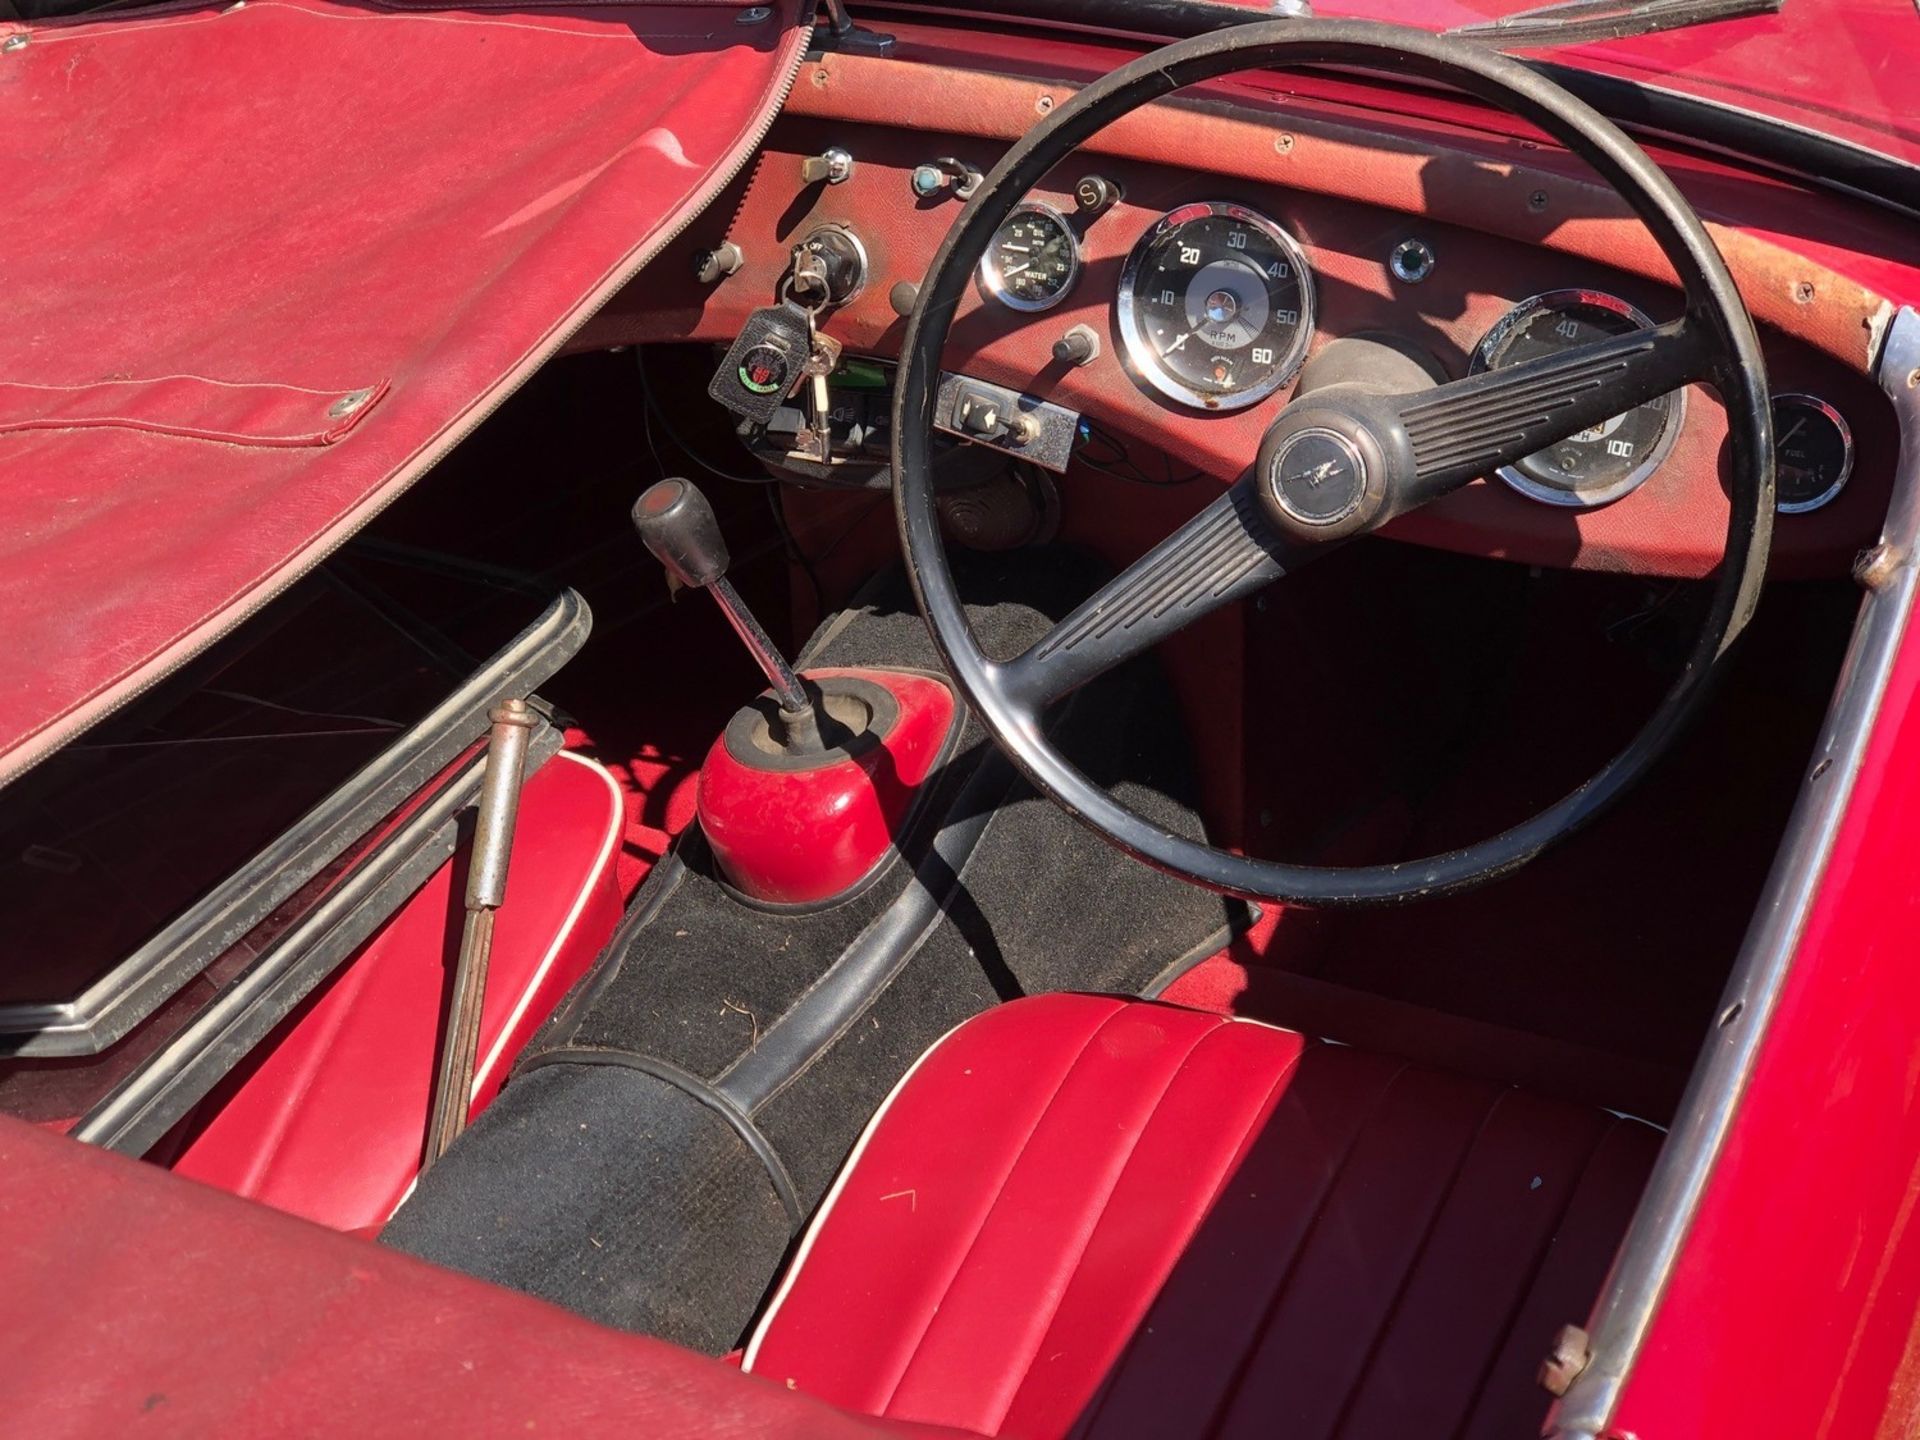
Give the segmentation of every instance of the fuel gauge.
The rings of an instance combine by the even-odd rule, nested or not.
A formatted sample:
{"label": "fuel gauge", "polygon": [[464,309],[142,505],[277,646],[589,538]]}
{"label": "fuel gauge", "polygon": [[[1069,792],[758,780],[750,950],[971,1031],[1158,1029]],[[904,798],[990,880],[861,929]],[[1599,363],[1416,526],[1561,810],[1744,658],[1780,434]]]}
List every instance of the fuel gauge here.
{"label": "fuel gauge", "polygon": [[1850,476],[1855,451],[1849,425],[1833,405],[1808,394],[1777,394],[1772,400],[1777,483],[1776,509],[1783,514],[1805,513],[1826,505],[1839,494]]}

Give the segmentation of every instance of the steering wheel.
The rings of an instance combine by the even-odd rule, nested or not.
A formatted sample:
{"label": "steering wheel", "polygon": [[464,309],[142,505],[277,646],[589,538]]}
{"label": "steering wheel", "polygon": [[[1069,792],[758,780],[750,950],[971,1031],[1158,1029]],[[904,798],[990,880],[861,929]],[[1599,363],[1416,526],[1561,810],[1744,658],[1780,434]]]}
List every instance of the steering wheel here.
{"label": "steering wheel", "polygon": [[[894,490],[901,541],[918,603],[952,678],[994,740],[1038,789],[1112,844],[1162,870],[1229,895],[1315,906],[1379,905],[1453,893],[1513,871],[1584,824],[1643,776],[1669,745],[1757,604],[1770,543],[1775,483],[1765,364],[1750,317],[1717,249],[1675,185],[1616,127],[1553,83],[1509,58],[1427,32],[1368,22],[1283,20],[1250,24],[1164,46],[1088,85],[1015,144],[986,178],[937,251],[904,335],[894,407]],[[1268,429],[1246,476],[1009,662],[990,659],[972,636],[943,546],[931,466],[932,418],[943,348],[963,292],[993,234],[1029,189],[1087,138],[1125,114],[1181,87],[1233,71],[1316,65],[1363,67],[1439,81],[1524,117],[1587,162],[1642,218],[1684,286],[1685,312],[1671,322],[1448,383],[1399,390],[1352,380],[1297,394]],[[1494,837],[1425,859],[1358,867],[1312,867],[1251,858],[1173,834],[1119,803],[1069,763],[1046,736],[1041,716],[1051,702],[1221,606],[1252,594],[1344,542],[1558,440],[1695,380],[1713,383],[1728,412],[1732,482],[1727,538],[1708,608],[1683,671],[1630,744],[1595,775],[1553,805]]]}

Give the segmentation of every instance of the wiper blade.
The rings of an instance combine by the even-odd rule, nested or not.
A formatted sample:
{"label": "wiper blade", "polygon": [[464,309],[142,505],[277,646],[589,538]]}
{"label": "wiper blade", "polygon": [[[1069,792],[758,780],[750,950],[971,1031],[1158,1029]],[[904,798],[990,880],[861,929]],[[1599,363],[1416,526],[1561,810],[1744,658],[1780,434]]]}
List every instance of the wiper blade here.
{"label": "wiper blade", "polygon": [[1615,40],[1780,12],[1784,0],[1565,0],[1488,21],[1455,28],[1444,34],[1501,48],[1534,48]]}

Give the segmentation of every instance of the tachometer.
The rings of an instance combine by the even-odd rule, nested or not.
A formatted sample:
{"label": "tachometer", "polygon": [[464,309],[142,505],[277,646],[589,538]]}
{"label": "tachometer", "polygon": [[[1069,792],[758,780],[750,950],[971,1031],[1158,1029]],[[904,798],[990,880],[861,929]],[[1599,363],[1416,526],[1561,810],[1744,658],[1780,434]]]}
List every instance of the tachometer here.
{"label": "tachometer", "polygon": [[1063,298],[1077,277],[1079,266],[1078,242],[1062,214],[1040,202],[1025,202],[1016,208],[998,230],[980,264],[980,282],[987,292],[1015,310],[1035,312],[1050,308]]}
{"label": "tachometer", "polygon": [[1235,410],[1260,401],[1290,379],[1304,358],[1313,329],[1312,278],[1298,243],[1274,221],[1240,205],[1198,202],[1169,212],[1136,244],[1127,261],[1118,292],[1119,323],[1131,367],[1156,390],[1182,403],[1206,410]]}
{"label": "tachometer", "polygon": [[1776,507],[1781,513],[1796,514],[1818,509],[1839,494],[1850,476],[1855,452],[1850,427],[1837,409],[1818,397],[1802,394],[1777,394],[1772,400],[1777,486]]}
{"label": "tachometer", "polygon": [[[1684,414],[1684,392],[1678,391],[1649,401],[1551,445],[1497,472],[1511,487],[1530,498],[1559,506],[1589,508],[1619,500],[1642,484],[1664,460],[1680,430]],[[1652,326],[1650,319],[1624,300],[1595,290],[1562,290],[1532,297],[1506,313],[1479,343],[1470,368],[1475,372],[1501,368]]]}

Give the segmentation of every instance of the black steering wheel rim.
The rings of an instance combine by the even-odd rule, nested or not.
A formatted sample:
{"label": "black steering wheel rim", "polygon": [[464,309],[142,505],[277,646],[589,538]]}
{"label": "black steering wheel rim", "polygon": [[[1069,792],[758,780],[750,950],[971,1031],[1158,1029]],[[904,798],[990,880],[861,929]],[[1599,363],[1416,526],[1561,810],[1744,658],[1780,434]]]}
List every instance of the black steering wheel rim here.
{"label": "black steering wheel rim", "polygon": [[[1198,36],[1154,51],[1088,85],[1015,144],[988,175],[935,254],[902,342],[894,409],[894,491],[901,542],[917,601],[954,681],[994,740],[1038,789],[1108,841],[1152,866],[1214,890],[1254,899],[1318,906],[1378,905],[1449,894],[1511,872],[1594,817],[1648,771],[1678,732],[1757,604],[1771,538],[1774,483],[1770,410],[1764,362],[1750,316],[1717,248],[1673,183],[1614,125],[1539,74],[1497,53],[1421,31],[1370,22],[1278,20]],[[1697,328],[1711,347],[1711,364],[1701,377],[1716,387],[1728,415],[1732,483],[1726,547],[1699,635],[1678,678],[1632,742],[1593,777],[1538,814],[1486,840],[1420,860],[1358,867],[1314,867],[1248,857],[1174,835],[1127,809],[1072,766],[1046,739],[1037,710],[1008,694],[1005,668],[984,655],[970,631],[942,540],[932,477],[932,418],[945,342],[969,278],[995,230],[1033,185],[1091,135],[1132,110],[1197,81],[1245,69],[1288,69],[1338,64],[1415,76],[1448,84],[1527,119],[1586,161],[1638,213],[1680,278],[1686,297],[1685,325]]]}

